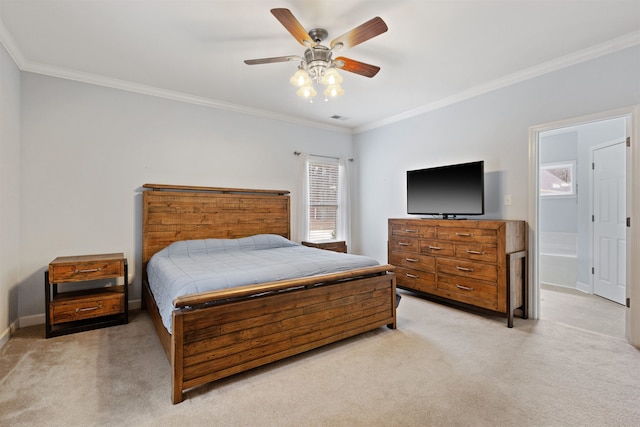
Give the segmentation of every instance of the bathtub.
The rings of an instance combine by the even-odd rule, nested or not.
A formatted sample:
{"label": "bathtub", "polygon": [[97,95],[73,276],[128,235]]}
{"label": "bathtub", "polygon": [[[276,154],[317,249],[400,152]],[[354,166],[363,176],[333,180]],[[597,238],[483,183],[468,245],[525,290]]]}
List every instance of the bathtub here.
{"label": "bathtub", "polygon": [[575,233],[550,232],[542,232],[539,237],[539,283],[544,284],[553,285],[577,289],[578,285],[577,274],[578,276],[577,242]]}

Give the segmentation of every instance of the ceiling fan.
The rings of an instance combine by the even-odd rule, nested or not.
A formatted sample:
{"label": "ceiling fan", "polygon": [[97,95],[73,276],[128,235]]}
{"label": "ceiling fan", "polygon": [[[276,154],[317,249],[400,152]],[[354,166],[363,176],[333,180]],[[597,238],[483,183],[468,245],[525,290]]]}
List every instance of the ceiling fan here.
{"label": "ceiling fan", "polygon": [[301,60],[298,69],[290,81],[293,85],[299,87],[297,94],[310,100],[317,94],[313,86],[313,81],[327,85],[325,92],[326,99],[340,95],[344,92],[340,86],[343,78],[337,73],[338,69],[368,77],[374,77],[379,71],[380,67],[368,64],[341,56],[333,58],[334,51],[344,48],[350,48],[362,43],[387,31],[388,27],[380,17],[376,17],[345,33],[331,41],[329,47],[319,44],[328,36],[328,32],[321,28],[316,28],[307,32],[295,17],[290,10],[283,8],[275,8],[270,11],[299,43],[306,47],[304,56],[294,55],[246,60],[244,62],[249,65],[283,62]]}

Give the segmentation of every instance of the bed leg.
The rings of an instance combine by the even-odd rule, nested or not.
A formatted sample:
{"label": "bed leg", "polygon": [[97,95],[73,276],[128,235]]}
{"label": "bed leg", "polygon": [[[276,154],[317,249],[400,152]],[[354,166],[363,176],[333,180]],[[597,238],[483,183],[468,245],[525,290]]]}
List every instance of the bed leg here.
{"label": "bed leg", "polygon": [[175,388],[175,386],[172,390],[172,403],[175,404],[181,403],[183,400],[183,398],[182,391],[178,389],[177,391]]}
{"label": "bed leg", "polygon": [[184,365],[183,360],[183,343],[182,339],[183,335],[183,317],[174,312],[173,311],[172,320],[171,349],[171,360],[172,376],[171,380],[172,392],[172,401],[174,405],[183,401],[183,382],[184,376],[183,369]]}
{"label": "bed leg", "polygon": [[391,283],[392,309],[393,322],[386,325],[390,329],[397,329],[397,308],[399,304],[401,297],[396,291],[395,275],[392,276]]}

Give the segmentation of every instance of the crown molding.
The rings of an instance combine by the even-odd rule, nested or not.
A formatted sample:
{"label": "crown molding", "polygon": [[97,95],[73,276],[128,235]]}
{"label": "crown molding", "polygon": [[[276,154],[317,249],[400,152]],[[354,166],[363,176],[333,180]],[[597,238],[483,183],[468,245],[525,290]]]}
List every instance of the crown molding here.
{"label": "crown molding", "polygon": [[503,77],[486,84],[480,85],[454,95],[382,120],[369,123],[353,129],[354,134],[360,133],[378,128],[401,121],[463,101],[499,89],[562,69],[640,44],[640,31],[636,31],[626,35],[564,56],[556,59]]}
{"label": "crown molding", "polygon": [[600,44],[564,56],[476,87],[422,106],[381,120],[368,123],[358,127],[350,128],[326,124],[260,109],[225,102],[122,80],[32,62],[25,58],[0,18],[0,41],[20,70],[55,77],[162,98],[228,111],[315,128],[348,134],[357,134],[398,122],[429,112],[487,93],[612,53],[630,47],[640,44],[640,31],[636,31]]}
{"label": "crown molding", "polygon": [[1,19],[0,20],[0,42],[5,48],[19,69],[22,71],[70,80],[162,98],[212,108],[274,120],[341,133],[352,134],[352,129],[326,124],[260,109],[229,103],[176,91],[169,90],[89,73],[81,72],[60,67],[56,67],[34,62],[25,58]]}
{"label": "crown molding", "polygon": [[22,70],[22,68],[26,62],[25,58],[12,37],[1,18],[0,19],[0,42],[18,67],[18,68]]}
{"label": "crown molding", "polygon": [[94,74],[88,73],[26,61],[20,69],[25,72],[29,72],[111,88],[151,96],[232,112],[250,115],[268,119],[282,121],[294,124],[318,128],[331,131],[352,134],[352,129],[326,124],[260,109],[225,102],[213,99],[141,84]]}

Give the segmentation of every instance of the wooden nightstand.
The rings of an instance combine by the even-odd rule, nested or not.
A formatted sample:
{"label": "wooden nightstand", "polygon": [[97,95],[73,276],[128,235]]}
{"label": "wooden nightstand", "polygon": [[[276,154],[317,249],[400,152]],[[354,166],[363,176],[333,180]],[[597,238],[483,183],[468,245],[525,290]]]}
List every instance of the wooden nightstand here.
{"label": "wooden nightstand", "polygon": [[[45,272],[46,328],[46,338],[115,325],[128,323],[128,270],[127,261],[122,253],[105,254],[59,257],[53,260]],[[103,286],[87,289],[58,292],[58,284],[77,284],[106,279],[118,279],[123,278],[124,285]],[[73,286],[67,285],[67,289]]]}
{"label": "wooden nightstand", "polygon": [[321,249],[328,250],[345,253],[347,252],[347,246],[345,241],[332,240],[330,241],[319,241],[313,242],[307,241],[303,241],[302,244],[306,246],[313,247]]}

